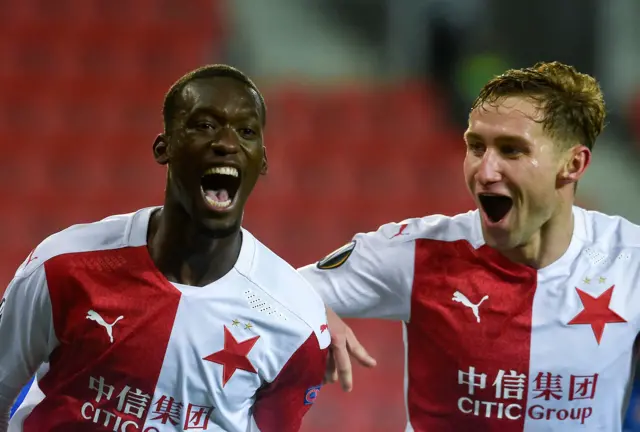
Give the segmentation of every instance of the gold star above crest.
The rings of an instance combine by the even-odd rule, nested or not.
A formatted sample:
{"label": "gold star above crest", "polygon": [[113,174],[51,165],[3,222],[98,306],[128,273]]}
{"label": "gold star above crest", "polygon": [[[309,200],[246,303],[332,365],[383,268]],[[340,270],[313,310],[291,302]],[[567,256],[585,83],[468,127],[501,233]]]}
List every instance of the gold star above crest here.
{"label": "gold star above crest", "polygon": [[599,277],[599,282],[600,284],[604,284],[606,282],[606,278],[604,277]]}
{"label": "gold star above crest", "polygon": [[250,323],[246,323],[245,325],[245,329],[249,330],[250,329],[253,327]]}
{"label": "gold star above crest", "polygon": [[587,277],[585,277],[583,281],[585,284],[589,284],[591,283],[591,279]]}
{"label": "gold star above crest", "polygon": [[232,322],[232,325],[237,327],[238,326],[240,325],[240,321],[236,319],[235,318]]}

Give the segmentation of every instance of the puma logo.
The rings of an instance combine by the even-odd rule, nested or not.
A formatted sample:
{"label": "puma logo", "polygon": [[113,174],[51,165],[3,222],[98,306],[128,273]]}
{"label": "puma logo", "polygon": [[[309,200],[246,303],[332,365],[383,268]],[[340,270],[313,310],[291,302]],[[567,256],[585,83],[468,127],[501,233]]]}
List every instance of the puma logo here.
{"label": "puma logo", "polygon": [[96,322],[100,326],[104,327],[109,337],[111,343],[115,342],[114,341],[113,336],[113,326],[120,320],[124,318],[123,316],[119,316],[113,323],[109,324],[102,318],[100,314],[90,309],[87,314],[86,319],[92,320]]}
{"label": "puma logo", "polygon": [[389,239],[393,239],[399,236],[407,235],[409,234],[404,232],[408,225],[409,224],[403,224],[401,225],[400,226],[398,232]]}
{"label": "puma logo", "polygon": [[480,323],[479,307],[483,302],[489,298],[489,296],[485,295],[478,304],[471,303],[469,299],[463,294],[458,291],[454,292],[452,300],[458,302],[471,309],[476,318],[477,322]]}

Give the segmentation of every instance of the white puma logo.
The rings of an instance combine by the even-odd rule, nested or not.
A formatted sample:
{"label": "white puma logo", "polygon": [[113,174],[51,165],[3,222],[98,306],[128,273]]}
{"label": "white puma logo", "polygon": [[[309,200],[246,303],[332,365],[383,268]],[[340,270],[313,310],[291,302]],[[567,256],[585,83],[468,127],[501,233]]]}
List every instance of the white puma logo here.
{"label": "white puma logo", "polygon": [[113,323],[109,324],[96,312],[93,310],[89,310],[87,314],[86,319],[92,320],[101,326],[105,328],[109,337],[111,343],[114,343],[112,329],[115,324],[120,320],[124,318],[123,316],[119,316]]}
{"label": "white puma logo", "polygon": [[478,304],[471,303],[469,299],[463,294],[458,291],[454,292],[452,300],[456,302],[460,302],[465,306],[471,309],[476,318],[478,323],[480,323],[479,307],[483,302],[489,298],[489,296],[485,295]]}

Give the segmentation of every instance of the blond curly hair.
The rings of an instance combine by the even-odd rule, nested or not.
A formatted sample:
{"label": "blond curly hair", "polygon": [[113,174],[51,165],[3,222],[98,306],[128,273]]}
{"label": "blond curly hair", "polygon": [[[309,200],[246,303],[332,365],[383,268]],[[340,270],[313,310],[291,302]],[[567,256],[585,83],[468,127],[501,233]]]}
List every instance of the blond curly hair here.
{"label": "blond curly hair", "polygon": [[520,69],[511,69],[489,81],[481,90],[473,104],[472,110],[486,104],[495,104],[505,97],[526,97],[536,102],[543,113],[541,122],[545,131],[552,137],[567,145],[583,144],[591,150],[604,127],[606,112],[603,94],[597,81],[594,77],[577,71],[574,67],[556,61],[536,63],[533,67]]}

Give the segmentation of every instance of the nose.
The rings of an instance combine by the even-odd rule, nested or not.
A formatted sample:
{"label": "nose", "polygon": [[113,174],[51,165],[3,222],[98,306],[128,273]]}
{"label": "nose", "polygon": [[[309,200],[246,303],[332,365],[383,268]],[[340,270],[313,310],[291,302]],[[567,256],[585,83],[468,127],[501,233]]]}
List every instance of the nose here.
{"label": "nose", "polygon": [[234,154],[238,152],[239,141],[236,131],[229,127],[222,127],[211,144],[211,148],[217,156],[224,156],[230,154]]}
{"label": "nose", "polygon": [[480,162],[480,164],[476,174],[476,179],[480,184],[485,185],[498,182],[502,179],[500,167],[501,158],[493,149],[489,149],[484,154]]}

